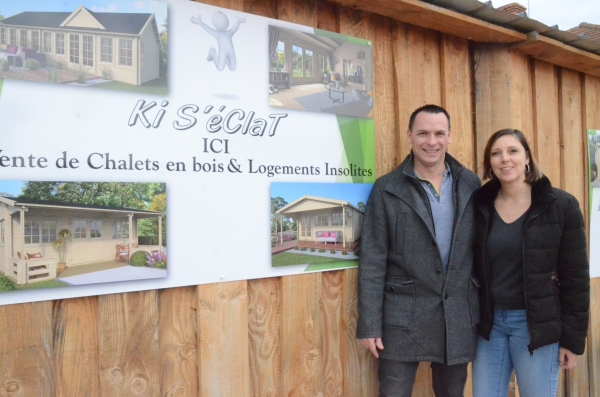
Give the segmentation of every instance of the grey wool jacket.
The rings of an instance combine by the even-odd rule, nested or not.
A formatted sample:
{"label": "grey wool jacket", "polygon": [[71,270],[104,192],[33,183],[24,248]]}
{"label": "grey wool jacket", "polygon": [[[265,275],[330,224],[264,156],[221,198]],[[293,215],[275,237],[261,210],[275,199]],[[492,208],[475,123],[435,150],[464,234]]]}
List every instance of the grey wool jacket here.
{"label": "grey wool jacket", "polygon": [[448,271],[444,274],[441,256],[435,238],[434,223],[425,189],[414,176],[412,152],[396,169],[376,181],[368,199],[362,227],[359,269],[357,339],[381,337],[384,347],[379,356],[388,359],[409,362],[423,361],[442,362],[452,365],[472,361],[475,355],[479,317],[478,291],[479,283],[473,275],[473,246],[475,234],[473,193],[481,184],[479,178],[447,153],[445,160],[452,172],[455,215]]}

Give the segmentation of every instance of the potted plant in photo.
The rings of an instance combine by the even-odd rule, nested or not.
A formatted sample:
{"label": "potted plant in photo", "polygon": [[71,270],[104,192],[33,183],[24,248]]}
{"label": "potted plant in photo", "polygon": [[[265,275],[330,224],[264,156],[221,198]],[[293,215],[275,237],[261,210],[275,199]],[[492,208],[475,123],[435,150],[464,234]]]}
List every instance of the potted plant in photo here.
{"label": "potted plant in photo", "polygon": [[57,238],[53,243],[53,247],[58,250],[59,256],[59,261],[57,269],[59,271],[66,270],[66,261],[65,257],[66,253],[66,247],[68,240],[70,236],[70,231],[67,229],[61,229],[57,234]]}

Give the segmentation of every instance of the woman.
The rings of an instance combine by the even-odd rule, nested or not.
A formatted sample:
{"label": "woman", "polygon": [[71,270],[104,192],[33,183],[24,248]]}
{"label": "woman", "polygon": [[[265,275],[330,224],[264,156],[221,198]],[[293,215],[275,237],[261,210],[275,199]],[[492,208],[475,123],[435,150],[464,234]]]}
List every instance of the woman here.
{"label": "woman", "polygon": [[559,368],[570,369],[577,364],[577,356],[584,352],[588,324],[589,292],[589,273],[583,217],[576,199],[568,193],[553,187],[539,169],[523,134],[519,130],[505,129],[493,134],[488,141],[484,154],[484,176],[491,180],[477,191],[475,196],[477,239],[475,246],[475,272],[481,284],[479,338],[477,352],[473,367],[473,397],[506,396],[511,372],[515,369],[521,397],[548,397],[556,395]]}

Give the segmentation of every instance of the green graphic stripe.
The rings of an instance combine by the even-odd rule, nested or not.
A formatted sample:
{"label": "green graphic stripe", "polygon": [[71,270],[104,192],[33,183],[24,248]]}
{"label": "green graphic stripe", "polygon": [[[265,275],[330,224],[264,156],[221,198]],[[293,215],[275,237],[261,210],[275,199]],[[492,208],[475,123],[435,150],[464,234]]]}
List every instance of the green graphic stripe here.
{"label": "green graphic stripe", "polygon": [[[337,116],[338,123],[348,167],[352,169],[371,169],[371,176],[365,176],[359,175],[349,176],[348,179],[353,183],[371,183],[375,181],[375,159],[374,155],[375,149],[374,123],[373,119],[364,119],[345,116]],[[341,164],[342,168],[346,165]]]}
{"label": "green graphic stripe", "polygon": [[0,96],[1,96],[3,84],[4,80],[2,79],[0,79]]}
{"label": "green graphic stripe", "polygon": [[358,267],[358,260],[344,260],[346,261],[332,262],[325,263],[319,264],[309,264],[303,272],[323,271],[350,268]]}
{"label": "green graphic stripe", "polygon": [[344,35],[332,32],[319,29],[314,29],[314,34],[317,35],[330,38],[334,40],[343,41],[361,45],[370,46],[372,41]]}

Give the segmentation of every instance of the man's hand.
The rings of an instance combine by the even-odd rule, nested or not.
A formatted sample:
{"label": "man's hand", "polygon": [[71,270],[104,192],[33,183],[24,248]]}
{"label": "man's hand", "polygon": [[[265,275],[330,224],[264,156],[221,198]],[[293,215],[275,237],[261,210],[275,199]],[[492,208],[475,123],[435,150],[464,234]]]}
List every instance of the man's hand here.
{"label": "man's hand", "polygon": [[577,363],[578,359],[578,355],[577,355],[573,353],[569,350],[561,347],[559,350],[559,357],[560,367],[563,369],[572,369]]}
{"label": "man's hand", "polygon": [[362,346],[371,351],[375,358],[379,358],[379,355],[377,350],[382,350],[384,349],[381,338],[368,338],[364,339],[359,340]]}

